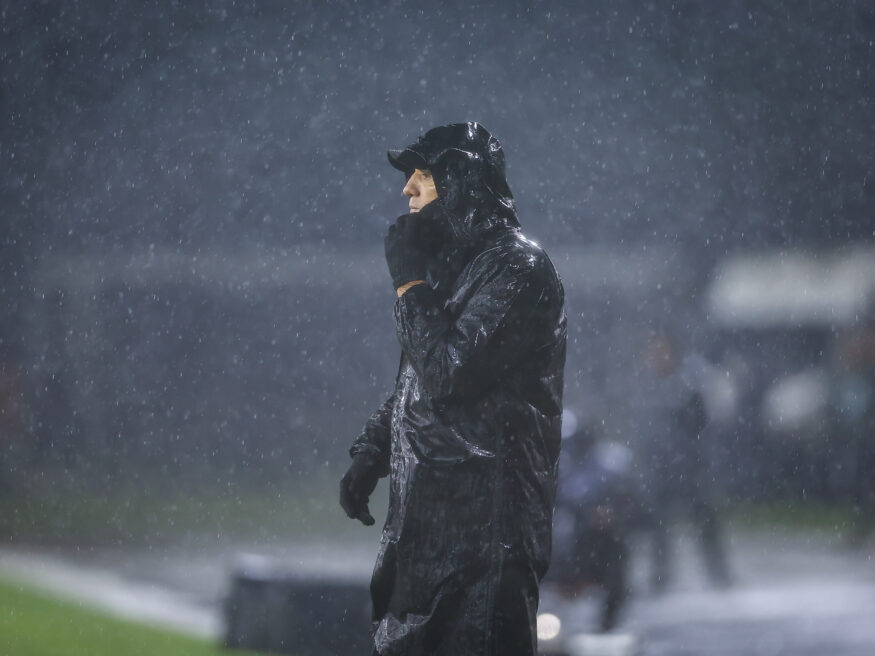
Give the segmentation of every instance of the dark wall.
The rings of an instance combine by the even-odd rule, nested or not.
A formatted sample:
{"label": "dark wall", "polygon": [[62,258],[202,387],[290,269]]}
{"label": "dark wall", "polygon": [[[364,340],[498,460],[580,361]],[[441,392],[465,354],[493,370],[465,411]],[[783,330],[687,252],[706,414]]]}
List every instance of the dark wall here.
{"label": "dark wall", "polygon": [[515,2],[489,4],[393,2],[323,3],[41,2],[5,3],[0,71],[3,87],[3,192],[5,215],[43,248],[142,248],[153,242],[188,249],[251,243],[292,245],[314,240],[369,241],[399,209],[396,175],[384,164],[385,147],[402,145],[435,123],[479,119],[504,140],[524,223],[541,238],[616,242],[681,241],[713,254],[739,245],[818,244],[824,239],[872,238],[872,92],[875,13],[866,2],[645,3],[628,1],[607,4]]}

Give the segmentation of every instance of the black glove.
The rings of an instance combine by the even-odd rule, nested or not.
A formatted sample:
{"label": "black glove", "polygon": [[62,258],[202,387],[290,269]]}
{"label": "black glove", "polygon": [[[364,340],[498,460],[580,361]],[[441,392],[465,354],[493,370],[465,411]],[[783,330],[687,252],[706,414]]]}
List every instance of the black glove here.
{"label": "black glove", "polygon": [[418,246],[427,256],[434,256],[451,238],[450,220],[447,214],[448,212],[439,197],[424,206],[419,212],[415,214],[416,238]]}
{"label": "black glove", "polygon": [[386,259],[394,289],[415,280],[424,280],[426,276],[426,252],[419,240],[418,219],[417,213],[401,215],[394,225],[390,226],[389,231],[384,241]]}
{"label": "black glove", "polygon": [[375,457],[365,453],[360,453],[353,457],[353,461],[340,483],[340,504],[350,519],[358,519],[366,526],[374,525],[375,521],[369,512],[368,505],[369,497],[377,485],[379,467]]}

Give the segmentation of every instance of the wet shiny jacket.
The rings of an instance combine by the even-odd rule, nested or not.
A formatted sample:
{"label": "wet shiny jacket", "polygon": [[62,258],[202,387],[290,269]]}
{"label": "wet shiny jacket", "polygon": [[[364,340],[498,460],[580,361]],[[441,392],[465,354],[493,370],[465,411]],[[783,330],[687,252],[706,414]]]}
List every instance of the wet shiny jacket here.
{"label": "wet shiny jacket", "polygon": [[372,582],[374,643],[378,654],[508,654],[495,631],[495,611],[508,572],[522,572],[533,587],[522,622],[529,622],[532,644],[511,653],[531,653],[534,647],[534,612],[537,606],[537,582],[544,575],[550,559],[552,513],[556,487],[566,334],[562,285],[544,250],[521,234],[506,181],[500,144],[476,123],[434,129],[404,151],[390,152],[390,162],[408,175],[413,168],[430,168],[440,197],[422,211],[437,212],[449,230],[446,242],[429,266],[428,285],[414,286],[395,303],[394,316],[402,357],[393,393],[369,420],[349,452],[373,455],[390,479],[390,505]]}

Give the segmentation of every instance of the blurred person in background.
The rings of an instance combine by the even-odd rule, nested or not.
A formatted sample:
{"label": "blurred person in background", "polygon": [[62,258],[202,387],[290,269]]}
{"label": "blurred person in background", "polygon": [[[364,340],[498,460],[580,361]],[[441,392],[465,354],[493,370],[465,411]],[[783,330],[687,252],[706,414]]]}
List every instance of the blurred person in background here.
{"label": "blurred person in background", "polygon": [[700,359],[691,355],[684,357],[674,330],[662,326],[650,335],[642,355],[644,365],[638,388],[640,396],[636,405],[635,421],[640,452],[636,456],[641,481],[649,503],[648,514],[652,525],[653,555],[651,586],[655,592],[663,591],[674,576],[671,544],[671,528],[677,515],[690,520],[697,531],[708,576],[715,585],[729,585],[730,579],[723,542],[722,529],[713,498],[714,494],[708,450],[703,435],[708,420]]}
{"label": "blurred person in background", "polygon": [[410,212],[398,218],[385,239],[386,258],[397,299],[394,306],[395,330],[403,352],[393,393],[369,420],[349,451],[353,461],[341,484],[340,502],[349,517],[373,525],[367,502],[380,477],[390,477],[389,507],[371,585],[374,654],[491,655],[535,655],[538,587],[550,559],[552,514],[558,465],[566,336],[563,288],[552,264],[540,246],[522,236],[506,178],[502,145],[476,122],[435,127],[402,151],[389,151],[389,162],[404,174]]}
{"label": "blurred person in background", "polygon": [[619,614],[629,594],[630,538],[633,530],[643,523],[643,507],[639,489],[633,475],[631,450],[621,444],[603,440],[601,422],[592,420],[579,422],[573,413],[565,411],[563,418],[562,455],[554,525],[554,548],[553,559],[547,580],[566,597],[575,597],[592,585],[601,586],[603,593],[599,623],[601,631],[609,631],[617,625]]}
{"label": "blurred person in background", "polygon": [[838,337],[835,352],[836,364],[831,391],[832,419],[836,439],[846,449],[853,474],[850,486],[854,520],[851,537],[852,541],[861,542],[875,529],[875,299],[871,299],[856,326]]}

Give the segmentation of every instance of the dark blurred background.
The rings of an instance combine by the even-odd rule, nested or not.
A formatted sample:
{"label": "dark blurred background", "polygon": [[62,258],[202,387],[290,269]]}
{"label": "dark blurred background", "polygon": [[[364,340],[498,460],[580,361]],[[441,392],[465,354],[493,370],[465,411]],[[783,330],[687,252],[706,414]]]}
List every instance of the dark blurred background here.
{"label": "dark blurred background", "polygon": [[[259,492],[322,479],[331,492],[358,428],[391,388],[398,352],[391,315],[393,295],[382,258],[382,233],[407,206],[385,154],[437,124],[477,119],[503,141],[523,229],[550,253],[566,285],[570,335],[565,402],[583,415],[603,419],[610,435],[634,447],[637,438],[624,422],[648,331],[666,323],[709,365],[714,476],[731,498],[749,502],[794,496],[841,502],[852,486],[832,393],[841,358],[836,345],[861,331],[875,288],[873,65],[875,6],[865,1],[581,2],[405,2],[2,2],[0,55],[0,221],[0,428],[5,496],[17,499],[4,529],[9,536],[26,535],[47,502],[85,491],[99,498],[247,489]],[[29,516],[21,499],[41,499]]]}

